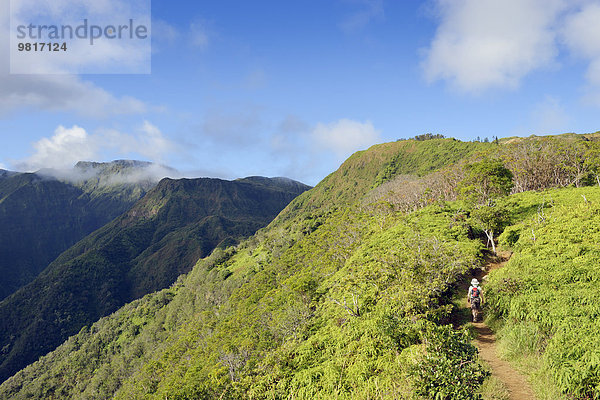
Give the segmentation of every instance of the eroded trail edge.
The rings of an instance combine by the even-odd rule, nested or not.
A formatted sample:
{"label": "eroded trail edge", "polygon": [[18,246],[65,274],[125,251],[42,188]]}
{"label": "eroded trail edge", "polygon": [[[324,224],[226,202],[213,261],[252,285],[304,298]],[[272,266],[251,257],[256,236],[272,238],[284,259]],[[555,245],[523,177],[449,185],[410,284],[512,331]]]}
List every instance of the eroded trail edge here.
{"label": "eroded trail edge", "polygon": [[[531,387],[524,376],[517,371],[506,361],[500,359],[497,355],[496,338],[492,330],[483,322],[472,323],[477,333],[477,337],[474,342],[479,351],[480,357],[484,363],[488,365],[493,375],[503,383],[509,391],[511,400],[535,400],[536,398]],[[486,273],[494,269],[503,267],[510,257],[510,253],[501,253],[497,259],[489,262],[486,266]]]}

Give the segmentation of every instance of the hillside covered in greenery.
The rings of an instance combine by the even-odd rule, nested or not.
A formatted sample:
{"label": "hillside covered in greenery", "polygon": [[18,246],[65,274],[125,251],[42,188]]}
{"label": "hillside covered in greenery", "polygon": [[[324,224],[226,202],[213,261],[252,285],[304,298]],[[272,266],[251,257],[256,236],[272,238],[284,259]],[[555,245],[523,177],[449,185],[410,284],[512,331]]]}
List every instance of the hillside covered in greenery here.
{"label": "hillside covered in greenery", "polygon": [[289,202],[309,187],[293,181],[254,177],[232,181],[214,179],[164,179],[130,209],[119,217],[86,237],[60,255],[34,280],[0,303],[0,379],[3,380],[61,343],[84,326],[114,311],[125,303],[171,285],[181,273],[188,272],[197,260],[208,255],[215,247],[233,244],[269,223]]}
{"label": "hillside covered in greenery", "polygon": [[514,252],[506,268],[491,272],[488,286],[489,318],[500,332],[502,353],[509,359],[517,362],[531,374],[539,393],[549,399],[600,399],[600,292],[598,288],[600,277],[600,186],[523,193],[510,198],[510,205],[515,223],[507,228],[499,238],[502,246]]}
{"label": "hillside covered in greenery", "polygon": [[31,281],[61,253],[84,237],[112,220],[127,210],[158,182],[148,173],[155,168],[154,164],[125,160],[108,163],[78,163],[73,169],[59,172],[47,170],[36,173],[19,173],[0,170],[0,256],[0,301]]}
{"label": "hillside covered in greenery", "polygon": [[85,327],[56,349],[0,385],[0,397],[14,398],[79,399],[331,399],[476,399],[489,372],[479,361],[468,330],[452,328],[453,296],[458,288],[497,246],[514,252],[506,268],[493,271],[484,287],[488,299],[486,312],[506,344],[507,357],[520,360],[546,398],[600,398],[600,384],[597,292],[600,190],[600,143],[595,135],[567,135],[555,137],[510,138],[494,143],[464,143],[451,139],[407,140],[379,145],[354,155],[313,189],[299,196],[267,227],[236,246],[219,247],[168,288],[150,294]]}

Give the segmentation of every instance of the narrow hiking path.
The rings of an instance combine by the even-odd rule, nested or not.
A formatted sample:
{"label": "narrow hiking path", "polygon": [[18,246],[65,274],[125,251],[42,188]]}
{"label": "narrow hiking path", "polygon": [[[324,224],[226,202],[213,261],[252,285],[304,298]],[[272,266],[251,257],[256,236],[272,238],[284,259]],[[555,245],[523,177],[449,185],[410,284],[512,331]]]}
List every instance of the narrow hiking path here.
{"label": "narrow hiking path", "polygon": [[478,335],[474,343],[478,347],[480,357],[491,370],[492,374],[503,383],[509,392],[511,400],[535,400],[536,398],[526,379],[518,372],[506,361],[499,359],[496,353],[496,339],[491,329],[481,322],[473,324]]}
{"label": "narrow hiking path", "polygon": [[[506,361],[500,359],[497,355],[496,338],[492,330],[483,322],[472,323],[477,334],[477,338],[473,342],[479,350],[480,357],[489,368],[494,376],[503,383],[509,392],[511,400],[535,400],[536,398],[529,384],[523,375],[517,371]],[[484,282],[484,276],[494,269],[501,268],[510,259],[511,253],[507,253],[499,252],[498,256],[489,258],[484,269],[473,276],[481,282]],[[462,315],[466,315],[468,319],[464,323],[471,320],[470,310],[467,305],[466,294],[462,302],[464,308]],[[465,288],[463,293],[467,293]]]}

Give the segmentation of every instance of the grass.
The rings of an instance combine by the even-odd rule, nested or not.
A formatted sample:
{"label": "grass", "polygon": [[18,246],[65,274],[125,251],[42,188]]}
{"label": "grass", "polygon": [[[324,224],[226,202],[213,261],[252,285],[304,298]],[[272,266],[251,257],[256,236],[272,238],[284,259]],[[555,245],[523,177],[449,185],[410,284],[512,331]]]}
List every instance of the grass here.
{"label": "grass", "polygon": [[493,376],[489,376],[483,383],[480,390],[480,393],[483,399],[484,400],[510,400],[510,394],[508,390],[502,381]]}

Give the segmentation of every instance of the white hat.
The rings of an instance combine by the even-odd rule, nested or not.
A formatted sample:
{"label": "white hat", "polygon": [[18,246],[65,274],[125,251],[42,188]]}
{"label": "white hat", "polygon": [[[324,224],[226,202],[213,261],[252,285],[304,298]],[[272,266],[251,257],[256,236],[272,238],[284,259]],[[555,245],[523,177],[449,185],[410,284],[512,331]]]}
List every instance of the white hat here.
{"label": "white hat", "polygon": [[471,285],[476,286],[474,285],[479,285],[479,281],[475,278],[474,277],[471,281]]}

